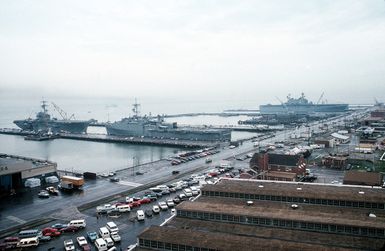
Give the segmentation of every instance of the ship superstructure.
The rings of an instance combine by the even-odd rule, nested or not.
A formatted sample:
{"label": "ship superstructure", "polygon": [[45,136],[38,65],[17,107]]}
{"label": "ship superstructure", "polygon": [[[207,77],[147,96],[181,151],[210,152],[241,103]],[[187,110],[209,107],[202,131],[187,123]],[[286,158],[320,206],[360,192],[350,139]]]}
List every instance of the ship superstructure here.
{"label": "ship superstructure", "polygon": [[[36,133],[44,132],[61,133],[63,132],[68,133],[76,133],[78,134],[86,132],[88,126],[91,122],[91,120],[78,120],[72,119],[73,115],[69,118],[63,116],[65,114],[62,110],[60,113],[64,119],[59,119],[51,117],[48,112],[48,105],[46,101],[42,101],[41,104],[42,111],[38,112],[35,119],[30,118],[21,120],[17,120],[13,121],[17,126],[26,131],[32,131]],[[55,104],[54,105],[58,110],[59,108]]]}
{"label": "ship superstructure", "polygon": [[163,117],[159,115],[155,117],[151,116],[139,116],[139,105],[136,101],[133,105],[133,109],[134,115],[116,122],[107,124],[106,127],[108,135],[135,137],[144,137],[166,139],[194,140],[199,141],[230,141],[231,137],[231,131],[227,129],[196,128],[194,127],[178,127],[177,122],[170,123],[166,123]]}
{"label": "ship superstructure", "polygon": [[333,113],[344,112],[348,111],[348,104],[329,104],[321,103],[320,105],[318,101],[317,103],[309,102],[306,98],[303,92],[299,98],[292,98],[289,94],[287,97],[287,102],[283,103],[282,101],[280,105],[273,105],[269,104],[265,105],[260,105],[260,114],[264,115],[265,114],[302,114],[307,115],[313,113]]}

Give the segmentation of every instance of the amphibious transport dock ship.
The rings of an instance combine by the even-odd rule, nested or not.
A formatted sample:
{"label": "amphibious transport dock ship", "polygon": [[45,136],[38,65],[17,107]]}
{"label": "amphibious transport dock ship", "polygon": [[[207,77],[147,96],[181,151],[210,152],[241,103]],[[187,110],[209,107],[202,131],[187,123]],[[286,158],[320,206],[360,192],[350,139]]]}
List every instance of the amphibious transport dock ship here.
{"label": "amphibious transport dock ship", "polygon": [[192,140],[205,141],[230,141],[231,137],[231,131],[227,129],[195,128],[191,127],[178,127],[176,122],[172,123],[165,123],[163,117],[159,116],[155,117],[147,116],[140,116],[138,109],[140,105],[136,102],[133,106],[134,115],[116,122],[106,124],[107,135],[112,135],[130,137],[145,137],[167,139]]}
{"label": "amphibious transport dock ship", "polygon": [[287,97],[287,102],[283,103],[282,101],[280,105],[273,105],[269,104],[265,105],[260,105],[260,115],[269,114],[300,114],[323,113],[333,113],[344,112],[348,111],[348,104],[322,104],[324,103],[319,104],[319,100],[317,103],[309,102],[304,96],[303,92],[299,98],[292,98],[289,94]]}
{"label": "amphibious transport dock ship", "polygon": [[22,120],[18,120],[12,121],[20,128],[25,131],[44,132],[50,131],[53,133],[67,132],[70,133],[85,133],[89,124],[90,124],[92,120],[75,120],[67,117],[65,112],[63,111],[57,106],[53,104],[63,118],[64,119],[58,120],[60,119],[52,118],[48,113],[47,106],[48,106],[46,101],[42,101],[41,104],[42,111],[38,112],[35,119],[30,118]]}

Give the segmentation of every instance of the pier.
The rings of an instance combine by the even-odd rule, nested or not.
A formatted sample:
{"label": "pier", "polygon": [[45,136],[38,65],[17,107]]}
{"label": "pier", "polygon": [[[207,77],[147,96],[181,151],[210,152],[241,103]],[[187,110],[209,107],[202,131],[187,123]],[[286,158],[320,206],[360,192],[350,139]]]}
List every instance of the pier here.
{"label": "pier", "polygon": [[17,135],[24,136],[26,140],[34,140],[39,141],[43,140],[64,139],[80,140],[97,142],[114,143],[137,144],[147,145],[168,146],[166,147],[200,148],[215,147],[220,143],[218,142],[196,141],[172,139],[165,139],[138,137],[122,137],[109,135],[97,134],[78,134],[62,133],[56,134],[52,137],[48,137],[45,135],[40,136],[31,132],[25,132],[21,130],[17,129],[12,129],[4,128],[0,130],[0,134]]}

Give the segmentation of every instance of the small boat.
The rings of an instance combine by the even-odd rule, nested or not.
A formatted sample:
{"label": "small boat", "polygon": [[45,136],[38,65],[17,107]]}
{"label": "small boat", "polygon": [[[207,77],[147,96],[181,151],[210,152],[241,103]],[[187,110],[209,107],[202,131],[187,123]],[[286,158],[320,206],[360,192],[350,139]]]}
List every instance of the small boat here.
{"label": "small boat", "polygon": [[55,195],[59,195],[59,192],[55,187],[51,186],[49,187],[46,188],[46,189],[50,194]]}

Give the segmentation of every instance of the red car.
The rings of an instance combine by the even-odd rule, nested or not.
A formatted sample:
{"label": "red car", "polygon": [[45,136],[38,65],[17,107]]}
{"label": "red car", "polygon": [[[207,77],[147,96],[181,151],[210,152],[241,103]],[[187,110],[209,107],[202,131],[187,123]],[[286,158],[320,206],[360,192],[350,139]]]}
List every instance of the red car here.
{"label": "red car", "polygon": [[140,207],[141,203],[139,201],[135,201],[131,203],[129,203],[129,205],[131,208],[136,207]]}
{"label": "red car", "polygon": [[42,234],[45,236],[49,236],[53,237],[60,236],[61,234],[61,233],[58,229],[49,227],[46,228],[45,227],[42,231]]}
{"label": "red car", "polygon": [[141,205],[142,204],[146,204],[151,203],[151,199],[147,198],[144,198],[139,201]]}
{"label": "red car", "polygon": [[70,226],[66,227],[60,230],[63,232],[75,232],[79,230],[79,228],[75,226]]}

